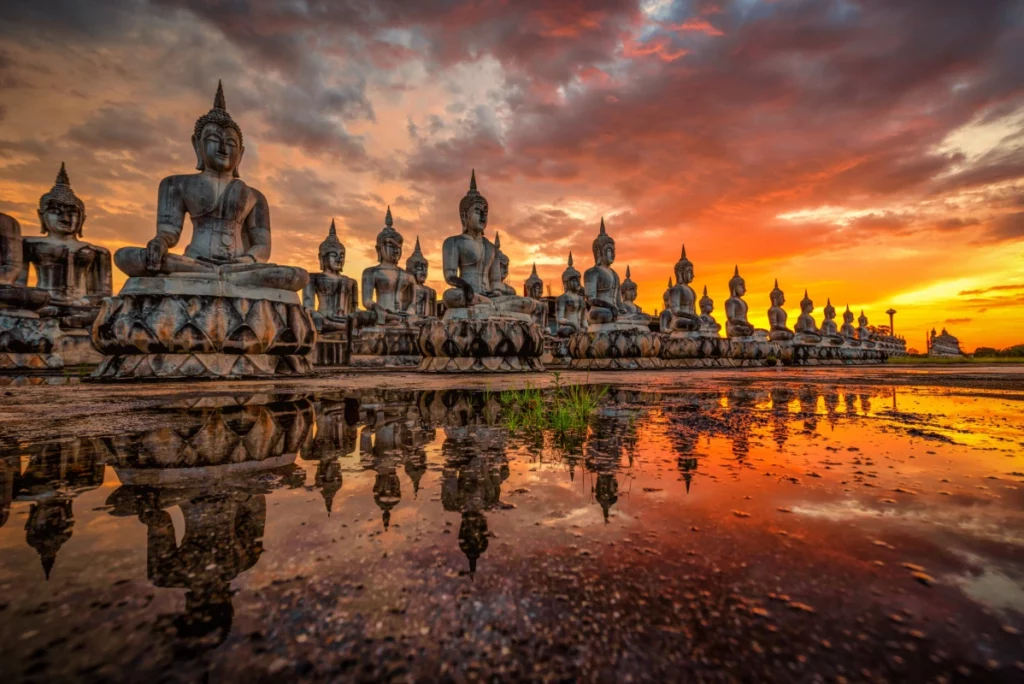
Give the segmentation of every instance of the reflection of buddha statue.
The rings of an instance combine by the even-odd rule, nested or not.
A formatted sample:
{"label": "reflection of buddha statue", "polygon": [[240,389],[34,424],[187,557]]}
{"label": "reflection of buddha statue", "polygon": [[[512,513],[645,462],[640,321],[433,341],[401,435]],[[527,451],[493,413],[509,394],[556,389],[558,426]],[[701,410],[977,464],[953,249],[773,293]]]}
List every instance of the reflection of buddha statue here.
{"label": "reflection of buddha statue", "polygon": [[585,302],[580,293],[580,283],[581,275],[573,266],[573,258],[570,251],[567,267],[562,274],[563,292],[556,300],[556,312],[557,336],[562,337],[568,337],[583,330],[585,325]]}
{"label": "reflection of buddha statue", "polygon": [[620,321],[634,323],[646,327],[650,322],[651,317],[643,312],[639,306],[634,303],[638,293],[636,284],[631,279],[630,267],[627,264],[626,273],[626,277],[621,286],[622,312],[619,319]]}
{"label": "reflection of buddha statue", "polygon": [[854,315],[850,310],[848,304],[843,315],[843,324],[840,329],[840,333],[848,345],[861,346],[857,336],[857,332],[853,325]]}
{"label": "reflection of buddha statue", "polygon": [[[238,125],[227,112],[223,91],[219,84],[213,108],[197,120],[192,138],[199,174],[169,176],[160,183],[157,206],[157,234],[145,248],[123,247],[114,255],[118,267],[130,276],[192,275],[216,278],[237,286],[265,287],[295,292],[302,289],[308,281],[308,274],[302,269],[268,264],[271,248],[271,229],[268,203],[263,194],[245,184],[239,177],[238,170],[244,151],[242,133]],[[191,216],[193,227],[192,239],[182,255],[168,253],[180,240],[186,213]]]}
{"label": "reflection of buddha statue", "polygon": [[742,298],[746,292],[745,280],[739,274],[737,265],[734,271],[734,275],[729,282],[730,297],[726,300],[725,307],[727,319],[726,326],[727,336],[731,338],[740,338],[751,337],[757,332],[752,324],[748,320],[748,306]]}
{"label": "reflection of buddha statue", "polygon": [[385,226],[378,235],[376,241],[376,250],[379,263],[364,270],[362,278],[362,304],[365,309],[376,314],[375,325],[394,325],[406,322],[412,313],[415,279],[398,265],[402,250],[403,239],[400,233],[394,230],[390,207],[388,207],[385,218]]}
{"label": "reflection of buddha statue", "polygon": [[58,494],[51,498],[45,498],[32,504],[26,524],[26,542],[39,553],[45,577],[48,581],[55,562],[58,551],[71,537],[74,524],[71,498]]}
{"label": "reflection of buddha statue", "polygon": [[801,308],[801,313],[798,319],[795,327],[795,331],[798,336],[797,341],[804,344],[815,344],[821,342],[821,334],[817,326],[812,314],[814,307],[813,301],[808,296],[807,290],[805,290],[805,294],[800,304]]}
{"label": "reflection of buddha statue", "polygon": [[701,314],[700,313],[701,332],[715,336],[719,335],[721,328],[721,324],[718,324],[712,315],[714,305],[713,301],[708,295],[706,285],[703,289],[703,294],[699,303]]}
{"label": "reflection of buddha statue", "polygon": [[68,328],[87,328],[97,316],[100,301],[112,293],[111,257],[107,249],[81,241],[83,225],[86,217],[84,204],[72,190],[63,162],[53,188],[41,197],[38,210],[43,236],[24,238],[24,263],[22,279],[24,285],[30,263],[34,267],[37,278],[37,286],[50,294],[51,304],[57,307],[62,326]]}
{"label": "reflection of buddha statue", "polygon": [[338,238],[333,218],[327,238],[319,245],[319,259],[321,272],[310,275],[309,282],[303,290],[303,306],[310,311],[318,331],[322,333],[345,332],[348,328],[349,315],[358,309],[358,286],[355,280],[341,274],[345,261],[346,251],[344,246]]}
{"label": "reflection of buddha statue", "polygon": [[537,273],[536,263],[534,263],[530,275],[524,284],[524,295],[538,303],[533,314],[534,321],[545,331],[547,331],[548,310],[546,302],[542,300],[544,291],[544,285],[542,280]]}
{"label": "reflection of buddha statue", "polygon": [[413,293],[413,301],[411,312],[415,315],[421,317],[436,317],[437,296],[435,290],[425,284],[428,275],[429,263],[422,253],[418,237],[417,236],[413,252],[407,260],[405,268],[413,277],[415,281]]}
{"label": "reflection of buddha statue", "polygon": [[828,299],[826,305],[823,310],[824,319],[820,329],[820,334],[832,344],[842,344],[842,338],[839,334],[837,325],[835,321],[836,315],[836,311]]}
{"label": "reflection of buddha statue", "polygon": [[794,333],[786,326],[787,318],[787,314],[782,307],[785,302],[784,292],[779,288],[777,278],[774,283],[774,287],[770,294],[771,307],[768,311],[768,317],[770,325],[769,339],[773,341],[787,341],[793,339]]}
{"label": "reflection of buddha statue", "polygon": [[664,303],[665,307],[661,315],[661,332],[666,333],[699,331],[702,322],[696,313],[696,295],[690,284],[695,276],[692,262],[687,258],[684,244],[680,258],[675,265],[676,284],[672,287],[671,283],[664,296]]}
{"label": "reflection of buddha statue", "polygon": [[450,288],[443,293],[443,301],[447,308],[444,319],[461,318],[475,318],[509,314],[530,315],[536,307],[536,303],[529,299],[509,294],[507,287],[503,285],[502,268],[497,247],[483,235],[488,217],[488,203],[485,197],[478,192],[474,172],[471,177],[469,190],[460,203],[459,212],[462,225],[461,234],[447,238],[442,245],[444,279]]}

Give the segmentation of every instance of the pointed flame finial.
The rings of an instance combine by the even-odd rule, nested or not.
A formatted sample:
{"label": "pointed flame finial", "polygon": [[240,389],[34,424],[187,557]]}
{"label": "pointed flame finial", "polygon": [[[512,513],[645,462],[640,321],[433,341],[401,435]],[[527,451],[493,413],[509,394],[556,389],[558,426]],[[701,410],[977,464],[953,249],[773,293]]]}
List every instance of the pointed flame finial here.
{"label": "pointed flame finial", "polygon": [[385,218],[385,224],[388,228],[393,226],[393,220],[390,208],[390,206],[388,205]]}
{"label": "pointed flame finial", "polygon": [[573,258],[571,250],[570,250],[568,258],[568,266],[571,267],[573,266]]}
{"label": "pointed flame finial", "polygon": [[707,290],[707,286],[705,285],[703,289],[703,296],[707,296],[708,294]]}
{"label": "pointed flame finial", "polygon": [[738,265],[735,265],[734,270],[734,277],[738,277],[739,276]]}
{"label": "pointed flame finial", "polygon": [[602,216],[601,218],[599,234],[604,235],[606,234],[606,231],[604,217]]}
{"label": "pointed flame finial", "polygon": [[630,270],[630,266],[628,265],[627,264],[626,271],[626,277],[628,280],[631,276]]}
{"label": "pointed flame finial", "polygon": [[495,235],[494,246],[496,250],[501,248],[500,247],[500,233],[496,231]]}
{"label": "pointed flame finial", "polygon": [[65,163],[62,161],[60,169],[57,175],[55,183],[59,185],[70,185],[70,181],[65,167]]}
{"label": "pointed flame finial", "polygon": [[538,275],[537,273],[536,264],[534,261],[531,274],[532,276],[536,276]]}
{"label": "pointed flame finial", "polygon": [[213,104],[214,109],[226,110],[226,102],[220,78],[218,81],[218,85]]}
{"label": "pointed flame finial", "polygon": [[332,216],[332,220],[329,229],[329,236],[333,236],[335,237],[337,236],[336,225],[335,219]]}
{"label": "pointed flame finial", "polygon": [[681,258],[683,259],[687,259],[685,245],[683,243],[681,253]]}
{"label": "pointed flame finial", "polygon": [[469,188],[470,191],[477,191],[477,185],[475,177],[475,169],[471,169],[471,176]]}
{"label": "pointed flame finial", "polygon": [[777,289],[779,289],[778,282],[777,278],[775,278],[774,284],[774,288]]}

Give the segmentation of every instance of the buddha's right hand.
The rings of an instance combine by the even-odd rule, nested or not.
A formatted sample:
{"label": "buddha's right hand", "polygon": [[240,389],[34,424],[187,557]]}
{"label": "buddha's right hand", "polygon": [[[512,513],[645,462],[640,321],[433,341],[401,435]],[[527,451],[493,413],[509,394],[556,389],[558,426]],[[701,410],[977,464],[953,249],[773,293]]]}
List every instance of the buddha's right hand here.
{"label": "buddha's right hand", "polygon": [[466,306],[470,306],[474,301],[474,291],[471,285],[465,280],[455,276],[450,279],[450,284],[458,288],[462,291],[465,298]]}
{"label": "buddha's right hand", "polygon": [[168,251],[168,246],[160,237],[156,237],[148,242],[146,249],[146,268],[150,271],[156,272],[160,270],[163,265],[164,258]]}
{"label": "buddha's right hand", "polygon": [[606,309],[611,316],[611,321],[615,321],[618,316],[618,311],[613,305],[599,298],[594,298],[589,300],[589,303],[592,308],[599,308]]}

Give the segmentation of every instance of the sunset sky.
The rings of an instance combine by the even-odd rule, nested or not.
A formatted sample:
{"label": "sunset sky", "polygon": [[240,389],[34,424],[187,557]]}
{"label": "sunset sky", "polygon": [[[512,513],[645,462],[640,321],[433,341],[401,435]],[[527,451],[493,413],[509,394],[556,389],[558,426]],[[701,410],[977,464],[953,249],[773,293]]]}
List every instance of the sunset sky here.
{"label": "sunset sky", "polygon": [[458,207],[473,167],[490,207],[489,235],[498,230],[513,268],[508,282],[520,291],[533,263],[556,295],[570,248],[580,272],[593,263],[591,244],[602,216],[617,245],[620,276],[630,264],[644,310],[657,310],[682,243],[695,266],[697,292],[707,285],[721,323],[734,263],[746,279],[752,323],[767,327],[768,292],[778,277],[793,324],[806,287],[820,310],[827,298],[884,324],[889,306],[897,308],[896,330],[923,352],[925,330],[947,326],[966,349],[1024,342],[1024,2],[1005,0],[428,0],[287,0],[4,0],[0,21],[0,208],[19,219],[27,236],[39,230],[34,208],[63,161],[86,210],[85,239],[111,248],[144,244],[154,234],[156,191],[161,177],[194,169],[190,135],[222,78],[229,111],[245,133],[242,179],[265,193],[271,205],[275,262],[317,269],[316,250],[334,216],[349,254],[345,272],[354,277],[375,261],[373,245],[389,203],[406,243],[403,264],[418,234],[440,294],[440,241],[459,230]]}

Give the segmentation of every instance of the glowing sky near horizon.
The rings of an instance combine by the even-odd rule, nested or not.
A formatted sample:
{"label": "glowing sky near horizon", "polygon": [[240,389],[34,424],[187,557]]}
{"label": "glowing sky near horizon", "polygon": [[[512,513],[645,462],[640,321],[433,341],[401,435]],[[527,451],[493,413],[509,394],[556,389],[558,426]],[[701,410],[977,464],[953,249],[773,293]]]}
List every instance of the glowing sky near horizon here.
{"label": "glowing sky near horizon", "polygon": [[513,266],[509,282],[519,290],[533,263],[556,295],[569,249],[581,271],[592,263],[590,246],[602,215],[617,242],[620,276],[630,264],[644,310],[656,310],[683,242],[696,268],[695,289],[707,286],[720,321],[734,264],[746,278],[752,322],[765,327],[769,289],[778,277],[793,323],[805,287],[821,310],[827,298],[885,324],[890,305],[911,347],[923,348],[926,329],[948,327],[968,348],[1024,343],[1024,50],[1024,10],[1019,0],[968,2],[952,0],[569,0],[299,1],[225,0],[5,1],[0,32],[0,210],[19,218],[27,235],[36,231],[35,205],[63,162],[88,211],[84,238],[111,247],[145,243],[154,232],[156,191],[160,178],[195,166],[189,138],[194,120],[209,109],[218,78],[223,79],[229,110],[245,132],[242,177],[269,197],[274,233],[273,261],[317,269],[316,250],[334,216],[349,254],[345,272],[354,277],[374,261],[373,242],[389,203],[409,254],[417,235],[431,264],[431,282],[440,292],[440,241],[459,229],[457,209],[472,167],[491,206],[489,232],[499,231]]}

